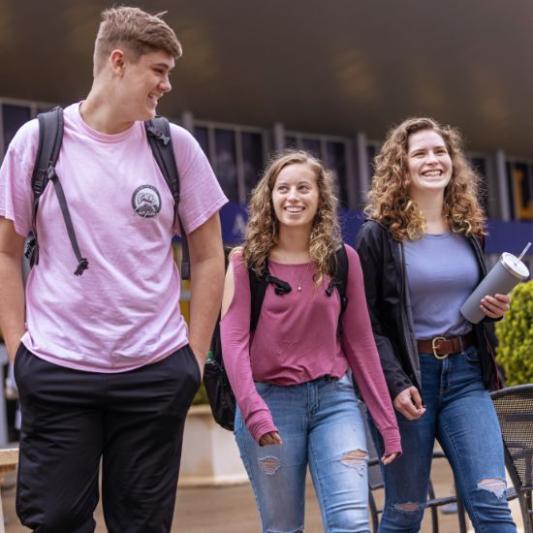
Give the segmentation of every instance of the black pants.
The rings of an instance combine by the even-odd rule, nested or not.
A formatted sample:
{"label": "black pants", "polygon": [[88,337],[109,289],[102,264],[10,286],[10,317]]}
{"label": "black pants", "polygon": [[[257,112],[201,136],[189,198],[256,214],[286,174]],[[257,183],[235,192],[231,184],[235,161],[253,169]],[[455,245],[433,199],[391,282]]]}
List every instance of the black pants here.
{"label": "black pants", "polygon": [[98,486],[99,463],[102,459],[102,494],[105,520],[109,533],[161,533],[170,531],[175,499],[185,416],[201,380],[198,365],[189,347],[184,347],[162,361],[133,371],[116,374],[93,373],[74,370],[49,363],[33,355],[22,345],[17,352],[15,370],[22,411],[22,423],[17,494],[17,513],[23,524],[38,533],[94,533],[95,524],[93,513],[99,499]]}

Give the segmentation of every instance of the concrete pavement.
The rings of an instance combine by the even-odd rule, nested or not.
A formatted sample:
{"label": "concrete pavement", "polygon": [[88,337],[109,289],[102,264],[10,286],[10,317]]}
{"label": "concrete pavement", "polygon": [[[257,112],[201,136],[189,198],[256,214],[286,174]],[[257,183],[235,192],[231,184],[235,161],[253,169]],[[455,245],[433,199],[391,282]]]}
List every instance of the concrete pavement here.
{"label": "concrete pavement", "polygon": [[[211,488],[179,488],[172,533],[256,533],[260,531],[260,527],[252,491],[248,484],[235,486]],[[312,486],[309,482],[307,491],[305,533],[319,533],[323,531],[318,507]],[[451,473],[446,462],[441,460],[434,463],[433,479],[437,496],[445,496],[450,494],[452,483]],[[26,533],[30,530],[20,525],[15,515],[14,502],[14,488],[3,492],[4,512],[7,520],[6,533]],[[440,533],[458,533],[457,515],[443,515],[439,511]],[[96,533],[106,533],[101,506],[99,505],[95,514],[97,525]],[[423,533],[431,533],[429,516],[425,516]]]}

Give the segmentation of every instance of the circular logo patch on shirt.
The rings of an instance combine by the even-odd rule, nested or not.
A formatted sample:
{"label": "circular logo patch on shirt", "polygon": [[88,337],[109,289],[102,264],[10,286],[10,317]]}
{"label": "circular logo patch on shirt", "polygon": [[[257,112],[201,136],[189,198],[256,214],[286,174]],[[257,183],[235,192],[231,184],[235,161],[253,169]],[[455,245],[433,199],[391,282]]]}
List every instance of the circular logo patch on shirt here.
{"label": "circular logo patch on shirt", "polygon": [[159,212],[161,208],[161,198],[157,189],[150,185],[142,185],[135,190],[132,196],[132,206],[135,212],[140,216],[144,218],[151,218],[156,216]]}

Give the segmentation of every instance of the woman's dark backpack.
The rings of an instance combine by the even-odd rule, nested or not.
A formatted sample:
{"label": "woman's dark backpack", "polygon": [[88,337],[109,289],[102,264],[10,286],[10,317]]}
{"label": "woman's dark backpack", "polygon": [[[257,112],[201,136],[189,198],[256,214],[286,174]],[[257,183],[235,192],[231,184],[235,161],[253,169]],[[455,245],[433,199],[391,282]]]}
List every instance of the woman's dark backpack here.
{"label": "woman's dark backpack", "polygon": [[[236,406],[235,398],[224,367],[220,333],[220,324],[217,322],[211,345],[211,355],[205,364],[204,375],[203,379],[212,413],[215,420],[220,426],[233,432]],[[291,286],[286,282],[270,275],[268,270],[260,277],[253,270],[249,269],[249,275],[251,299],[250,333],[255,331],[259,318],[262,305],[268,285],[272,284],[277,295],[282,295],[292,291]],[[341,304],[338,324],[338,333],[341,333],[341,319],[347,303],[346,290],[348,274],[348,259],[344,244],[338,250],[335,257],[334,275],[326,291],[330,296],[335,288],[338,290]]]}

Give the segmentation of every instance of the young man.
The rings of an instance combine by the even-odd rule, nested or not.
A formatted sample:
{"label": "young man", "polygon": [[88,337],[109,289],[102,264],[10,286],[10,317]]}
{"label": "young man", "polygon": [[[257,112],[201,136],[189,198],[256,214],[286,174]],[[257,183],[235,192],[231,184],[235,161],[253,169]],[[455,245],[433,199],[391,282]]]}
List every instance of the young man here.
{"label": "young man", "polygon": [[82,533],[95,531],[93,512],[98,500],[98,468],[102,459],[102,487],[105,519],[109,532],[145,533],[170,531],[173,512],[184,421],[198,384],[221,300],[224,262],[218,211],[226,201],[206,158],[192,136],[180,127],[170,125],[180,178],[179,216],[188,237],[191,265],[190,331],[179,311],[180,276],[173,261],[171,239],[176,229],[173,198],[149,147],[143,121],[154,117],[159,99],[172,89],[168,77],[182,49],[172,29],[158,16],[152,16],[136,8],[122,7],[104,11],[94,50],[94,83],[86,100],[64,109],[64,137],[56,169],[65,195],[80,248],[89,265],[82,275],[73,275],[77,265],[53,185],[49,183],[41,197],[36,223],[40,255],[28,278],[25,297],[20,269],[25,238],[32,228],[32,199],[31,180],[38,141],[38,125],[35,119],[22,127],[11,143],[0,170],[0,324],[15,370],[22,408],[22,424],[17,509],[22,523],[39,533]]}

